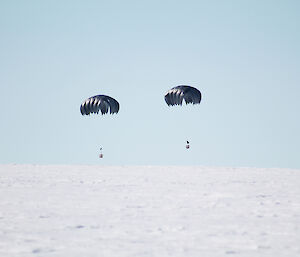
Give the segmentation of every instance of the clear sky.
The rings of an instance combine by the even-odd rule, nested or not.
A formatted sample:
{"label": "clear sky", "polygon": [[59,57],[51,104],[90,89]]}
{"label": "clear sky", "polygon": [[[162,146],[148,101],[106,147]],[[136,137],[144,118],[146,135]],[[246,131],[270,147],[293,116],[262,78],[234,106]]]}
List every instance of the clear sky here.
{"label": "clear sky", "polygon": [[[273,167],[300,168],[300,14],[300,1],[284,0],[186,1],[165,1],[159,0],[143,1],[85,0],[29,1],[1,0],[0,5],[0,81],[2,112],[0,122],[0,163],[139,165],[180,165]],[[120,101],[120,112],[116,115],[105,115],[81,116],[80,105],[86,98],[98,94],[106,94]],[[164,93],[170,88],[182,84],[194,86],[202,92],[202,101],[200,105],[176,107],[168,107],[164,100]],[[185,140],[191,141],[191,149],[185,150]],[[99,149],[102,145],[104,158],[98,159]]]}

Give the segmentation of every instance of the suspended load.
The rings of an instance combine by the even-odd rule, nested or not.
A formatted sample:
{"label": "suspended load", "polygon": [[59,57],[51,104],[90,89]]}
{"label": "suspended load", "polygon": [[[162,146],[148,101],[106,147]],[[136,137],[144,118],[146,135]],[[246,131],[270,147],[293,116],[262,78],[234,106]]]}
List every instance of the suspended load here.
{"label": "suspended load", "polygon": [[120,105],[119,105],[118,101],[113,98],[109,96],[103,95],[97,95],[87,99],[81,104],[80,109],[82,115],[88,115],[92,113],[98,114],[100,110],[102,115],[107,113],[109,112],[111,114],[118,113]]}
{"label": "suspended load", "polygon": [[186,149],[189,149],[190,148],[190,144],[189,141],[185,141],[187,142],[186,145]]}
{"label": "suspended load", "polygon": [[99,158],[103,158],[102,148],[101,146],[100,151]]}
{"label": "suspended load", "polygon": [[181,105],[182,105],[183,100],[185,100],[186,104],[192,103],[193,104],[200,104],[201,100],[201,92],[197,89],[193,87],[184,85],[180,85],[172,88],[165,94],[165,100],[168,105],[168,106]]}

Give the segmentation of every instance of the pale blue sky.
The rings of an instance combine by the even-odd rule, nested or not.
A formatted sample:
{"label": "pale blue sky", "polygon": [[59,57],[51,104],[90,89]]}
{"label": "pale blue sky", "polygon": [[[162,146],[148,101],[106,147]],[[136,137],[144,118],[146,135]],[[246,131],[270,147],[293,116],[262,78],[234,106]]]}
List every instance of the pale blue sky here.
{"label": "pale blue sky", "polygon": [[[300,101],[300,17],[300,1],[294,0],[178,1],[73,1],[25,1],[1,0],[0,5],[0,80],[2,111],[0,134],[0,163],[75,164],[131,165],[135,164],[160,165],[244,166],[300,168],[300,123],[299,119]],[[79,108],[84,99],[97,94],[109,95],[120,101],[120,113],[113,116],[81,116]],[[181,84],[187,84],[198,88],[204,97],[198,106],[168,107],[163,100],[166,90]],[[100,145],[104,148],[104,157],[101,161],[98,156]],[[191,143],[191,150],[184,149],[187,138]]]}

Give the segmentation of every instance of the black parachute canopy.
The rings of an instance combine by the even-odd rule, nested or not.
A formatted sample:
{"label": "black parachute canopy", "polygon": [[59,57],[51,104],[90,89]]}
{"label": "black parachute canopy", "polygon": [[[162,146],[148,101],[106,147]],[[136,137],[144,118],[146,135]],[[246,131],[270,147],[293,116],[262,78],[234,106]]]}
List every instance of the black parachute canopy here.
{"label": "black parachute canopy", "polygon": [[103,95],[97,95],[87,99],[81,104],[80,109],[82,115],[88,115],[91,113],[96,113],[98,114],[100,110],[102,114],[107,114],[110,110],[110,114],[118,113],[119,109],[119,103],[113,98],[109,96]]}
{"label": "black parachute canopy", "polygon": [[172,105],[182,105],[183,98],[185,100],[186,104],[192,103],[193,104],[200,104],[201,100],[201,92],[197,89],[193,87],[184,85],[180,85],[172,88],[166,92],[165,96],[165,100],[168,105],[168,106]]}

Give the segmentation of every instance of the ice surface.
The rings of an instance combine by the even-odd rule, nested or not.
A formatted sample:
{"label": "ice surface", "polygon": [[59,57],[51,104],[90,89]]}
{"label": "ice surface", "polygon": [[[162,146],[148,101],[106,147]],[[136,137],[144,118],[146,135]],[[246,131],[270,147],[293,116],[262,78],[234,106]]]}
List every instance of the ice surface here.
{"label": "ice surface", "polygon": [[300,170],[280,169],[191,167],[135,166],[114,167],[96,166],[49,166],[27,165],[0,165],[0,257],[50,256],[73,257],[105,256],[125,257],[176,256],[214,257],[223,256],[289,256],[300,256]]}

